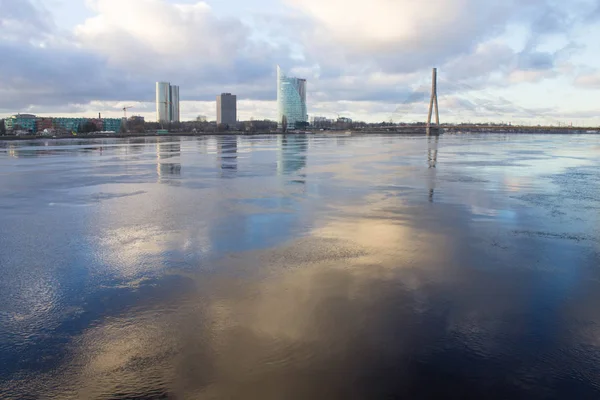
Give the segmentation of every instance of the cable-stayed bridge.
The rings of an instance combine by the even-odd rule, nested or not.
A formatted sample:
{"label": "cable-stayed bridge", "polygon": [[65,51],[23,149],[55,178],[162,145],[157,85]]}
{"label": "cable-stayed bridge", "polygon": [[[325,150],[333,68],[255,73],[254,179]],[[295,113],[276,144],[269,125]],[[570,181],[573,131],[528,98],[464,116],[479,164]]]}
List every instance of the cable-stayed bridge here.
{"label": "cable-stayed bridge", "polygon": [[[426,83],[415,88],[408,94],[403,102],[398,105],[389,118],[390,126],[381,126],[380,130],[410,133],[420,133],[437,134],[442,132],[465,132],[550,133],[576,132],[581,133],[600,133],[600,127],[574,127],[549,115],[554,110],[546,109],[529,109],[500,96],[495,96],[462,82],[456,83],[446,80],[437,81],[437,71],[434,67],[431,91]],[[442,107],[442,117],[447,116],[447,120],[462,121],[453,123],[440,123],[438,104]],[[492,120],[501,122],[492,123],[470,122],[472,118]],[[426,110],[429,99],[429,111],[425,122],[424,117]],[[438,87],[442,87],[442,95],[438,97]],[[432,124],[432,115],[435,115],[435,123]],[[522,124],[525,119],[530,124]]]}

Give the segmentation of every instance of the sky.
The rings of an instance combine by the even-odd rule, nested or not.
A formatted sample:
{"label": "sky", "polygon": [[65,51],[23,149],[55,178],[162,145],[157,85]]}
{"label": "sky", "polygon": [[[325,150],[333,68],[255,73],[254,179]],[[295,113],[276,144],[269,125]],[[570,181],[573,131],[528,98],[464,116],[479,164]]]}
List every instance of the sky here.
{"label": "sky", "polygon": [[215,96],[225,91],[238,95],[238,119],[276,119],[276,65],[281,65],[288,75],[308,79],[308,116],[345,117],[371,122],[409,122],[426,120],[432,67],[438,68],[440,116],[443,122],[504,122],[538,124],[600,125],[600,0],[354,0],[0,0],[0,117],[21,113],[54,116],[91,116],[121,117],[123,106],[133,106],[128,114],[142,115],[149,121],[156,121],[155,81],[166,81],[180,86],[182,120],[191,120],[201,115],[216,120]]}

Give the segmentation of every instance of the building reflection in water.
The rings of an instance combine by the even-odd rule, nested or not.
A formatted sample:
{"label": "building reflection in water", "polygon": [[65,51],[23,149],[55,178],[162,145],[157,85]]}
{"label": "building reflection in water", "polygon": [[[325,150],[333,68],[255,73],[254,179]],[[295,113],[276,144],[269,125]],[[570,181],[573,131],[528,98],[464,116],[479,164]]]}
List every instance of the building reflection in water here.
{"label": "building reflection in water", "polygon": [[220,167],[222,177],[231,177],[236,175],[237,171],[237,136],[228,135],[226,136],[217,136],[217,161]]}
{"label": "building reflection in water", "polygon": [[[277,169],[278,175],[291,175],[306,168],[308,141],[307,135],[301,134],[293,134],[291,135],[282,135],[278,137],[278,144],[279,150],[278,154]],[[292,181],[295,182],[304,184],[306,176],[303,172],[298,175],[298,179]]]}
{"label": "building reflection in water", "polygon": [[129,138],[127,141],[127,145],[128,151],[132,154],[142,154],[146,145],[146,139],[144,138]]}
{"label": "building reflection in water", "polygon": [[429,201],[433,203],[434,197],[435,183],[437,172],[437,160],[438,154],[439,136],[435,136],[435,138],[431,137],[428,138],[428,162],[429,170],[427,175],[428,177],[429,197]]}
{"label": "building reflection in water", "polygon": [[195,140],[196,140],[197,153],[202,154],[208,154],[209,150],[208,148],[209,142],[209,137],[205,136],[197,136]]}
{"label": "building reflection in water", "polygon": [[32,142],[13,143],[9,143],[4,151],[11,157],[16,158],[35,158],[47,156],[73,154],[77,153],[82,154],[101,154],[104,149],[102,142],[90,139],[86,141],[65,142],[65,144],[58,143],[55,141],[46,140],[42,141],[40,140]]}
{"label": "building reflection in water", "polygon": [[157,165],[158,183],[174,184],[178,186],[181,176],[181,162],[174,162],[171,159],[181,156],[181,145],[179,140],[171,141],[160,140],[156,143]]}

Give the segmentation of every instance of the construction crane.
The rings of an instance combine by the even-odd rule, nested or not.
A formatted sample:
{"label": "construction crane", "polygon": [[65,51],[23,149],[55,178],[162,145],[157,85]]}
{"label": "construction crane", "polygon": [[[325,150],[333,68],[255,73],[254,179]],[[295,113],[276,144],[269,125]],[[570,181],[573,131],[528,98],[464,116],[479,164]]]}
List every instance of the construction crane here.
{"label": "construction crane", "polygon": [[125,106],[127,107],[123,107],[124,114],[124,118],[127,119],[127,109],[134,108],[134,106]]}

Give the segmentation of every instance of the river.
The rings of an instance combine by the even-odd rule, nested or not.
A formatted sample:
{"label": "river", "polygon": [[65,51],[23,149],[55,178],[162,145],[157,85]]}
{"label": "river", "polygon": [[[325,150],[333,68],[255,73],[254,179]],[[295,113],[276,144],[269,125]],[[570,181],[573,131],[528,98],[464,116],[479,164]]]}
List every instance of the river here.
{"label": "river", "polygon": [[167,137],[131,139],[51,140],[0,143],[0,399],[384,399],[392,398],[529,399],[600,398],[600,135],[482,135],[444,135],[440,137],[303,135],[267,136]]}

